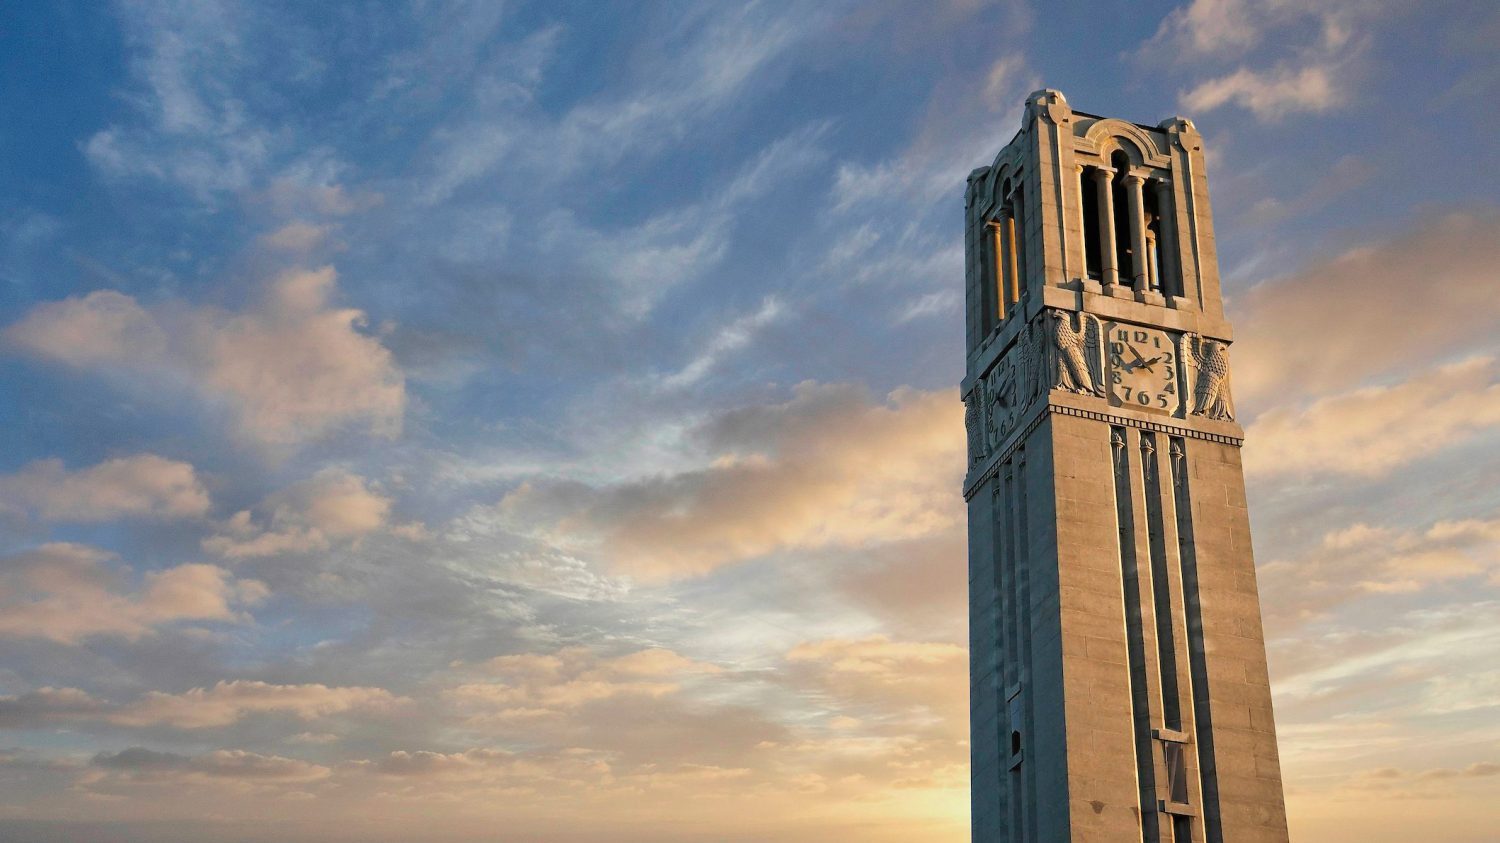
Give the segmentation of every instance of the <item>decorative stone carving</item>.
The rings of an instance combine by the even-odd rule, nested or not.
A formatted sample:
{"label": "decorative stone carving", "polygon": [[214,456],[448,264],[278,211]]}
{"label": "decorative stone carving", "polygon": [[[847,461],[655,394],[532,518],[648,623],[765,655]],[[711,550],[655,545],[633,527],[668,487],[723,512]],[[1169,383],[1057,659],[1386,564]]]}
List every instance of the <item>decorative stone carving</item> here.
{"label": "decorative stone carving", "polygon": [[1190,335],[1187,338],[1187,346],[1196,367],[1192,413],[1212,420],[1233,421],[1234,415],[1229,393],[1229,364],[1226,344],[1213,339]]}
{"label": "decorative stone carving", "polygon": [[1047,312],[1052,360],[1051,389],[1062,389],[1076,393],[1104,397],[1104,379],[1102,370],[1101,331],[1098,319],[1088,314],[1049,309]]}
{"label": "decorative stone carving", "polygon": [[992,368],[986,377],[988,402],[986,409],[987,413],[987,431],[993,448],[1000,445],[1009,431],[1016,409],[1014,367],[1013,360],[1005,359]]}
{"label": "decorative stone carving", "polygon": [[1020,338],[1017,367],[1017,402],[1021,405],[1027,405],[1044,391],[1043,381],[1046,352],[1043,336],[1045,332],[1041,318],[1026,326]]}
{"label": "decorative stone carving", "polygon": [[986,386],[984,380],[979,380],[964,398],[965,410],[965,424],[968,438],[969,466],[979,465],[991,452],[985,408],[986,402]]}
{"label": "decorative stone carving", "polygon": [[1014,341],[1000,358],[973,386],[965,397],[965,422],[969,440],[970,466],[976,465],[993,455],[1005,442],[1038,398],[1050,387],[1046,375],[1049,335],[1042,316],[1035,322],[1025,325],[1018,331]]}

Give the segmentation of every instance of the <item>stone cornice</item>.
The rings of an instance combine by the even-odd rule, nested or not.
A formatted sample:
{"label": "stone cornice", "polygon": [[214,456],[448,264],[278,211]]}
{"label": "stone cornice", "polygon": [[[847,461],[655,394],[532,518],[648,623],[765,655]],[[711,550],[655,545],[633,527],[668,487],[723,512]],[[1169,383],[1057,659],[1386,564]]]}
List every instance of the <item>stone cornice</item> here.
{"label": "stone cornice", "polygon": [[[1086,409],[1048,401],[1040,401],[1029,411],[1026,421],[1017,427],[986,460],[972,468],[962,485],[965,500],[970,499],[982,485],[994,476],[998,469],[1030,436],[1051,413],[1094,420],[1106,423],[1240,447],[1244,438],[1229,432],[1218,432],[1186,426],[1176,419],[1171,421],[1146,419],[1104,411]],[[1223,425],[1236,431],[1237,426]]]}

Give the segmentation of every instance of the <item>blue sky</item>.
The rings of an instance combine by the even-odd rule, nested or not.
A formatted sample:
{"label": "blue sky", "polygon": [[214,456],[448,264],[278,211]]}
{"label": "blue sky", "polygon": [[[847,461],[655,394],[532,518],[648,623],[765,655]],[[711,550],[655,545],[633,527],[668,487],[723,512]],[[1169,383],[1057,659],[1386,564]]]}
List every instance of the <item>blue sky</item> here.
{"label": "blue sky", "polygon": [[1486,839],[1500,784],[1500,610],[1500,347],[1496,13],[1479,3],[950,3],[11,4],[0,19],[0,403],[0,758],[0,825],[9,839],[200,839],[204,822],[245,840],[487,837],[496,826],[563,840],[967,839],[961,376],[962,184],[1015,133],[1026,93],[1060,88],[1075,108],[1150,123],[1183,113],[1205,133],[1221,266],[1238,338],[1234,362],[1293,830],[1298,840]]}

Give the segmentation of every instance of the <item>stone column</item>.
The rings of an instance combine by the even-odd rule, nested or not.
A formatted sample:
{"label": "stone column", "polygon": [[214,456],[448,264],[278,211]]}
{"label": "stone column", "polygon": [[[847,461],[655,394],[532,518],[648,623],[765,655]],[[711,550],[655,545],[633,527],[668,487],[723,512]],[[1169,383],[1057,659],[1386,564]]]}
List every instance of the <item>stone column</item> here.
{"label": "stone column", "polygon": [[1157,204],[1159,234],[1157,247],[1160,292],[1175,304],[1185,303],[1180,276],[1177,270],[1176,216],[1173,210],[1171,184],[1163,179],[1156,179],[1153,183]]}
{"label": "stone column", "polygon": [[1010,272],[1009,267],[1010,235],[1010,222],[1008,212],[1002,212],[1002,215],[990,224],[991,247],[994,258],[993,277],[989,280],[992,285],[996,310],[995,317],[997,321],[1003,321],[1007,314],[1009,303]]}
{"label": "stone column", "polygon": [[1008,207],[1002,219],[1002,229],[1005,235],[1004,240],[1005,247],[1003,257],[1005,268],[1005,306],[1007,307],[1019,301],[1022,287],[1017,256],[1017,231],[1015,215],[1012,209]]}
{"label": "stone column", "polygon": [[1129,232],[1132,253],[1131,268],[1131,285],[1137,294],[1149,292],[1146,279],[1146,248],[1144,206],[1142,190],[1144,179],[1139,174],[1132,172],[1125,175],[1124,182],[1126,189],[1128,206]]}
{"label": "stone column", "polygon": [[1102,282],[1107,291],[1119,283],[1117,267],[1112,194],[1112,183],[1113,171],[1108,168],[1093,168],[1092,175],[1096,185],[1097,197]]}
{"label": "stone column", "polygon": [[1147,271],[1144,285],[1147,290],[1160,293],[1162,280],[1160,275],[1158,242],[1155,234],[1148,229],[1145,232],[1147,241],[1146,260]]}

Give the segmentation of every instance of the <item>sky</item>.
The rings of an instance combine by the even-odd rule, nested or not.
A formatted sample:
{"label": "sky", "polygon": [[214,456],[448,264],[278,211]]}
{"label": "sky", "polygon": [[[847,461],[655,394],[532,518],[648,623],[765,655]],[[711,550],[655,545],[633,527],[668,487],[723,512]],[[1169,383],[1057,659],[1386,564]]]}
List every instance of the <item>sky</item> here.
{"label": "sky", "polygon": [[1203,131],[1228,310],[1236,326],[1235,379],[1290,821],[1296,841],[1489,841],[1500,824],[1500,486],[1500,10],[1485,2],[1198,0],[1194,2],[440,3],[202,3],[8,3],[0,11],[0,723],[0,837],[10,841],[962,841],[968,839],[962,302],[963,181],[1016,133],[1027,93],[1055,87],[1078,109],[1151,124],[1181,113]]}

